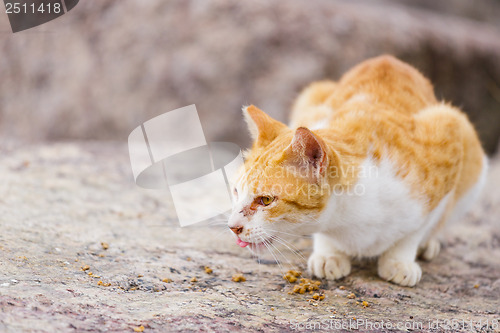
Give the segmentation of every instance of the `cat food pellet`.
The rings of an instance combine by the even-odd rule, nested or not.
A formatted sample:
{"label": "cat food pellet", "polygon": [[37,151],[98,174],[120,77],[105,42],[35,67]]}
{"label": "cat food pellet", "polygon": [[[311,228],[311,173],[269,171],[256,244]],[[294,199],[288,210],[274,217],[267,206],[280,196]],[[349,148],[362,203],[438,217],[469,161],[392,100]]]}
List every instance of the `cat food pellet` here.
{"label": "cat food pellet", "polygon": [[111,283],[103,283],[102,280],[99,280],[97,284],[97,285],[107,287],[111,286]]}
{"label": "cat food pellet", "polygon": [[346,289],[345,286],[340,286],[339,289],[341,290],[345,290]]}
{"label": "cat food pellet", "polygon": [[84,271],[86,271],[90,269],[90,266],[88,265],[84,265],[80,268]]}
{"label": "cat food pellet", "polygon": [[140,278],[143,277],[143,276],[144,275],[140,274],[136,277]]}
{"label": "cat food pellet", "polygon": [[190,278],[192,279],[189,281],[193,283],[198,281],[196,277],[192,277],[194,278]]}
{"label": "cat food pellet", "polygon": [[172,280],[168,278],[165,278],[161,280],[163,281],[161,282],[168,283],[172,282]]}
{"label": "cat food pellet", "polygon": [[206,266],[205,265],[204,269],[207,274],[211,274],[213,271],[210,267]]}
{"label": "cat food pellet", "polygon": [[315,300],[320,300],[320,301],[325,299],[325,295],[324,294],[314,293],[315,294],[311,297]]}
{"label": "cat food pellet", "polygon": [[352,299],[354,299],[356,297],[354,293],[349,293],[351,294],[347,295],[347,298]]}
{"label": "cat food pellet", "polygon": [[321,283],[320,281],[316,281],[309,279],[304,278],[300,278],[300,282],[299,284],[294,286],[292,293],[297,293],[304,294],[302,293],[308,292],[312,294],[312,292],[318,290]]}
{"label": "cat food pellet", "polygon": [[109,244],[105,242],[101,242],[101,245],[104,250],[107,250],[109,248]]}
{"label": "cat food pellet", "polygon": [[295,283],[300,276],[301,276],[302,272],[293,270],[290,270],[282,277],[286,280],[291,283]]}
{"label": "cat food pellet", "polygon": [[474,287],[475,288],[477,288],[475,289],[479,288],[480,285],[479,284],[475,284]]}
{"label": "cat food pellet", "polygon": [[364,308],[365,306],[365,308],[370,306],[370,305],[367,301],[363,301],[362,304]]}
{"label": "cat food pellet", "polygon": [[233,274],[232,281],[237,282],[245,282],[246,280],[246,278],[242,275],[244,274],[235,274],[234,276]]}
{"label": "cat food pellet", "polygon": [[143,332],[145,328],[142,324],[141,326],[136,327],[135,326],[133,330],[135,331],[133,332]]}

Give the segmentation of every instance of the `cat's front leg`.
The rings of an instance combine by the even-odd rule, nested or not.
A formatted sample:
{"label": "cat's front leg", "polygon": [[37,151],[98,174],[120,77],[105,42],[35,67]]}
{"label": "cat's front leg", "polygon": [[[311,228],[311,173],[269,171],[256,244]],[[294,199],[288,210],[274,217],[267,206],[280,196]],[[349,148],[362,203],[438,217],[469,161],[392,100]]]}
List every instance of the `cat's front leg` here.
{"label": "cat's front leg", "polygon": [[345,254],[341,252],[335,247],[334,242],[331,238],[323,234],[317,233],[319,234],[314,234],[314,250],[308,261],[308,273],[319,278],[326,278],[332,280],[339,279],[348,275],[351,270],[351,265],[350,258]]}
{"label": "cat's front leg", "polygon": [[422,232],[417,232],[401,239],[379,257],[378,262],[378,273],[381,278],[403,286],[407,286],[411,287],[416,285],[421,279],[422,271],[418,263],[415,262],[418,247],[422,237]]}

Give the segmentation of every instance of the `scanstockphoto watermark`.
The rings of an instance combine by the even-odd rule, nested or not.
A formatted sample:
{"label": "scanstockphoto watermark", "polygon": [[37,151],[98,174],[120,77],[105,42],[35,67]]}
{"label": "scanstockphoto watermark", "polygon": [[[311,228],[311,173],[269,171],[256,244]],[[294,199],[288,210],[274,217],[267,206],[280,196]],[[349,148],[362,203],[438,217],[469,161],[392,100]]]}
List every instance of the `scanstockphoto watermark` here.
{"label": "scanstockphoto watermark", "polygon": [[[276,182],[271,186],[269,194],[275,196],[304,196],[310,199],[321,196],[361,196],[366,194],[366,188],[361,179],[373,179],[379,177],[379,170],[376,165],[340,166],[331,166],[322,174],[322,178],[319,182],[313,181],[303,181],[313,179],[311,176],[311,169],[306,166],[287,165],[280,168],[273,169],[270,175],[266,175],[266,168],[261,169],[253,167],[251,171],[258,176],[271,178]],[[355,180],[355,182],[346,182],[345,179]]]}
{"label": "scanstockphoto watermark", "polygon": [[272,184],[270,191],[272,196],[304,196],[310,199],[318,197],[335,195],[333,196],[361,196],[366,194],[366,188],[362,183],[358,183],[348,186],[340,184],[330,184],[326,183],[322,184],[313,184],[299,185],[295,183],[287,183],[282,185],[278,184]]}
{"label": "scanstockphoto watermark", "polygon": [[377,321],[373,320],[357,319],[333,319],[329,318],[324,320],[292,321],[289,328],[294,331],[314,330],[318,331],[331,330],[421,330],[426,329],[430,330],[459,331],[470,330],[471,332],[492,330],[496,331],[500,329],[500,323],[498,319],[446,319],[401,321],[381,320]]}
{"label": "scanstockphoto watermark", "polygon": [[[342,178],[355,178],[359,179],[368,178],[377,178],[379,174],[379,170],[377,165],[368,165],[363,164],[359,165],[349,165],[345,166],[331,165],[327,167],[322,176],[329,179]],[[285,165],[273,172],[272,176],[276,179],[283,179],[288,178],[292,175],[298,177],[307,178],[311,177],[314,173],[309,165],[291,165]],[[264,175],[267,172],[265,167],[254,166],[253,169],[255,173]]]}

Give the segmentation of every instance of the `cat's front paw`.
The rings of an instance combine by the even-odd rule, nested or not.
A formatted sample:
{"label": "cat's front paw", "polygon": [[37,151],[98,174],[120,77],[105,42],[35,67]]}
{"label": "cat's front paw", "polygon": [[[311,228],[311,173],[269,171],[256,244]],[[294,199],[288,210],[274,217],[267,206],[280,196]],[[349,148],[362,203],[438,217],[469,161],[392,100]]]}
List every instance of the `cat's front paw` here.
{"label": "cat's front paw", "polygon": [[308,270],[309,274],[315,276],[319,278],[326,278],[332,280],[339,279],[346,276],[350,273],[351,269],[351,265],[350,260],[346,255],[340,254],[336,254],[326,255],[317,253],[313,253],[310,257],[308,261]]}
{"label": "cat's front paw", "polygon": [[422,273],[420,266],[416,262],[412,261],[401,261],[394,259],[383,259],[379,260],[378,267],[378,273],[381,278],[399,285],[404,286],[413,287],[420,281]]}

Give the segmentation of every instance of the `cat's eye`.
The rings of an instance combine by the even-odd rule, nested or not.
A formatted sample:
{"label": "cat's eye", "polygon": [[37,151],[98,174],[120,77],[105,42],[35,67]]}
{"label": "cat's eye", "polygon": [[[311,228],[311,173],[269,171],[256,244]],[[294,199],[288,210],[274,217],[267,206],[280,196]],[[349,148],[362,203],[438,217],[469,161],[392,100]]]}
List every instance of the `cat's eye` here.
{"label": "cat's eye", "polygon": [[269,196],[262,196],[258,198],[259,205],[260,204],[264,206],[267,206],[271,204],[274,200],[274,198]]}

